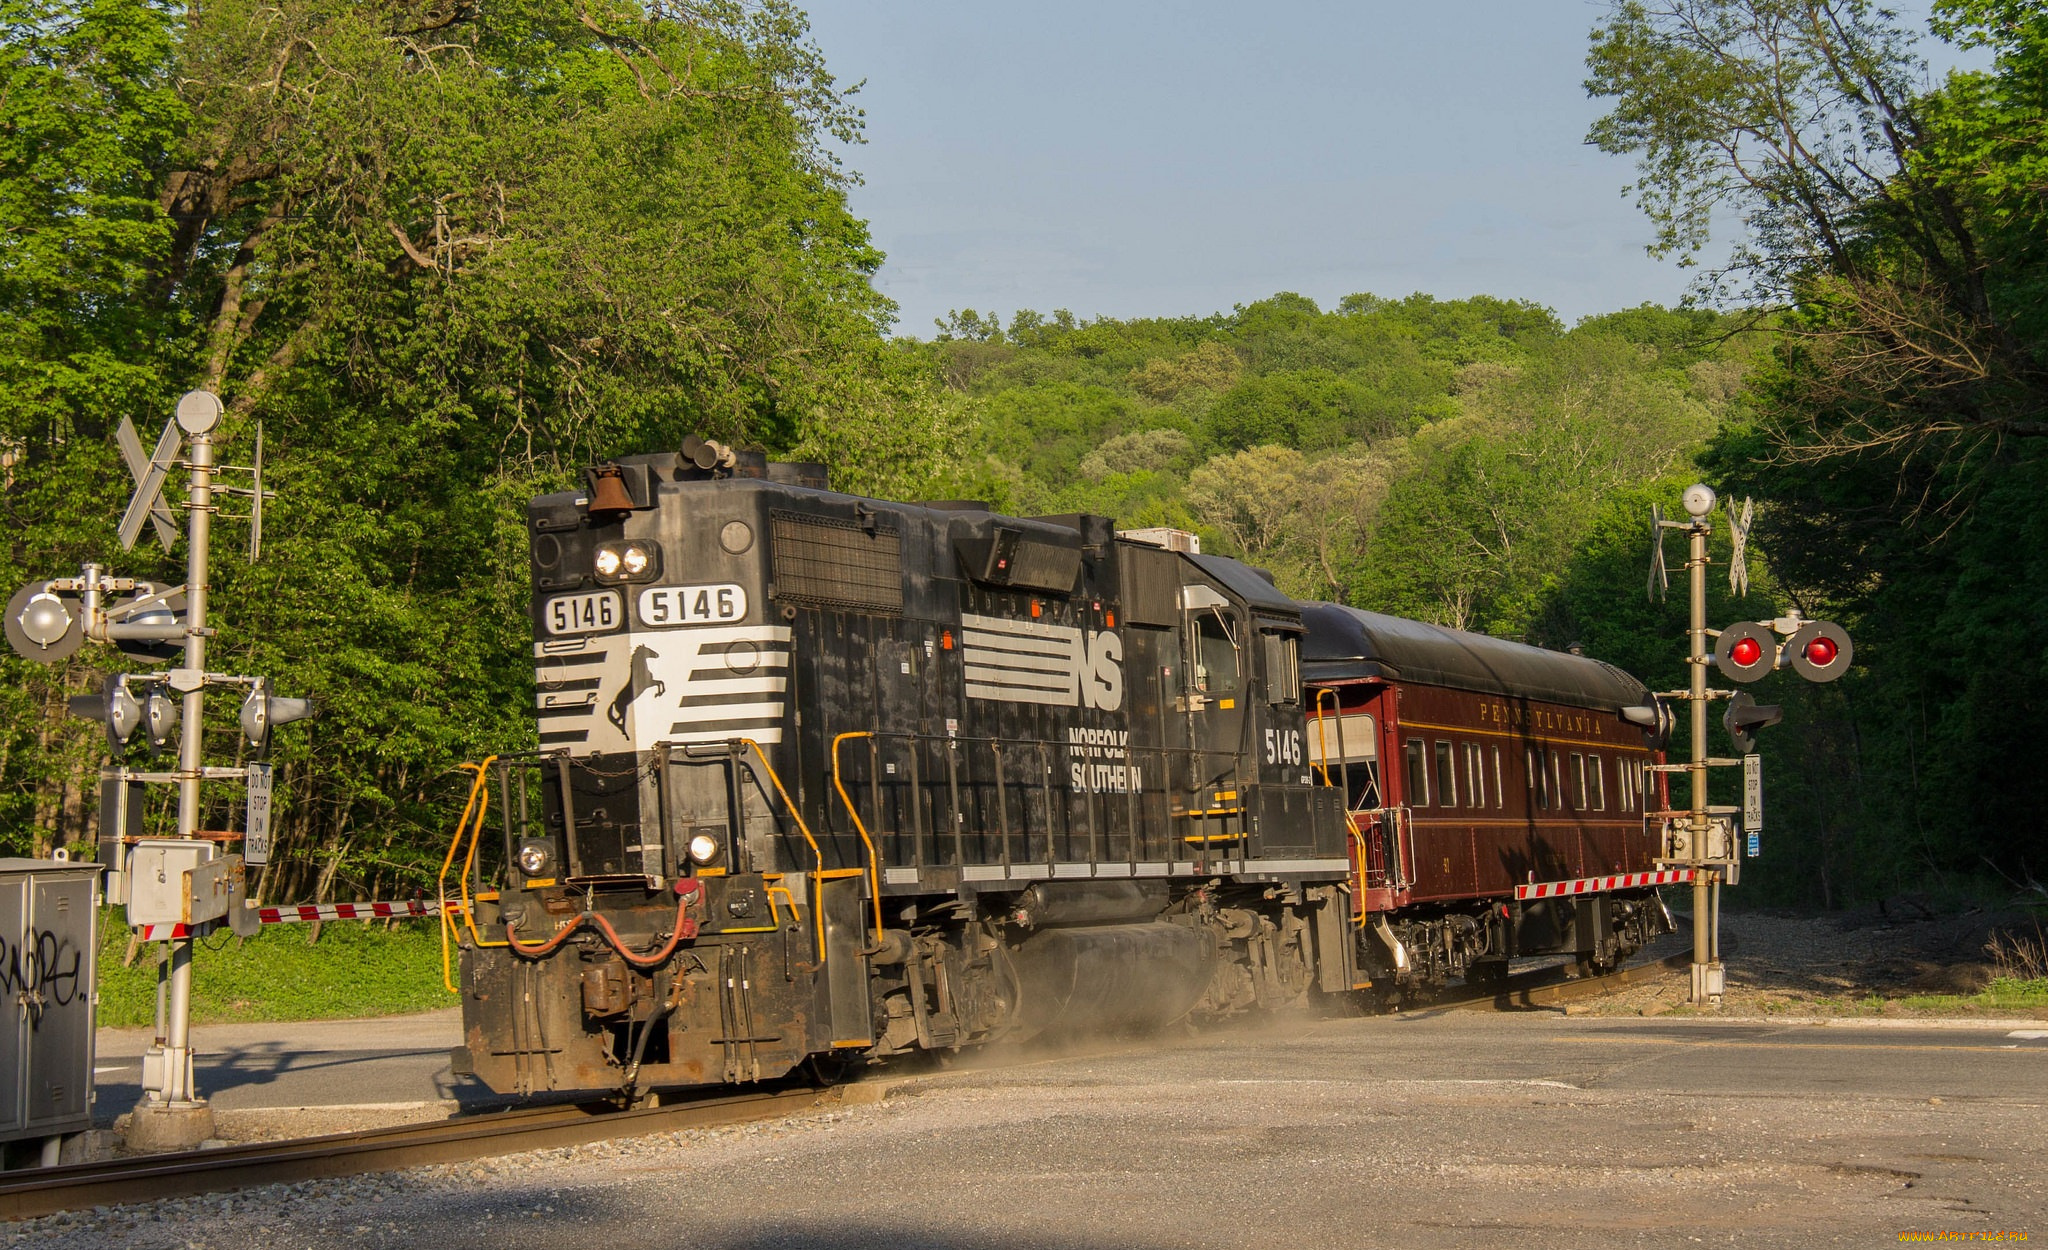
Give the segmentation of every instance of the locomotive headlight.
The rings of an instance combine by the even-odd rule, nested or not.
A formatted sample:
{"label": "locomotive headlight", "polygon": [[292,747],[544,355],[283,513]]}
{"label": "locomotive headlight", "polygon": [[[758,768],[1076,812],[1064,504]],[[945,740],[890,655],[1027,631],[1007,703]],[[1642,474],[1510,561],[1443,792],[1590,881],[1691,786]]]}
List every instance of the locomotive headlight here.
{"label": "locomotive headlight", "polygon": [[594,564],[597,574],[603,577],[614,577],[619,574],[623,561],[621,554],[618,550],[610,547],[603,547],[597,552]]}
{"label": "locomotive headlight", "polygon": [[650,564],[650,556],[646,549],[636,545],[629,545],[624,550],[621,556],[617,557],[627,577],[637,577],[646,572]]}
{"label": "locomotive headlight", "polygon": [[699,833],[691,838],[687,847],[687,852],[691,860],[700,865],[707,865],[717,860],[722,850],[721,841],[712,835]]}
{"label": "locomotive headlight", "polygon": [[552,856],[548,843],[540,841],[526,841],[520,846],[517,856],[519,868],[528,878],[546,876],[551,868]]}

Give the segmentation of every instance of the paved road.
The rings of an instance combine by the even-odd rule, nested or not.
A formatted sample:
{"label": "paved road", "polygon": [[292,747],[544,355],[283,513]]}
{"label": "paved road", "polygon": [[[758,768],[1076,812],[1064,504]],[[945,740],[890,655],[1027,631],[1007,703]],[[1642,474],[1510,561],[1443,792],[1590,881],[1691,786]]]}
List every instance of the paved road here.
{"label": "paved road", "polygon": [[1903,1230],[2015,1230],[2048,1237],[2048,1028],[1888,1028],[1427,1012],[1391,1018],[1290,1020],[1161,1045],[1052,1058],[1001,1055],[1003,1065],[949,1070],[907,1095],[812,1118],[674,1139],[664,1137],[427,1172],[309,1195],[237,1199],[237,1212],[283,1244],[359,1247],[491,1244],[514,1233],[521,1250],[669,1250],[673,1247],[828,1250],[1104,1250],[1129,1247],[1740,1245],[1896,1245]]}
{"label": "paved road", "polygon": [[[219,1110],[453,1101],[468,1103],[483,1099],[484,1091],[449,1074],[449,1051],[461,1038],[459,1008],[387,1019],[195,1027],[195,1083]],[[141,1055],[153,1037],[150,1029],[107,1030],[98,1033],[96,1119],[105,1124],[130,1110],[140,1096]]]}

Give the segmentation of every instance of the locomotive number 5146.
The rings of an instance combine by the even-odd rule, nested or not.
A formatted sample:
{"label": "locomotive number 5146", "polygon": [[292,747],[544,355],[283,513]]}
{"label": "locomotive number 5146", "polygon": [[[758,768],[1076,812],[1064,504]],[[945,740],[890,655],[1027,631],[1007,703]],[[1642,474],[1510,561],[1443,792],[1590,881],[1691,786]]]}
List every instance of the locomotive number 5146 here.
{"label": "locomotive number 5146", "polygon": [[743,621],[747,613],[747,595],[744,588],[735,584],[655,587],[642,591],[639,602],[640,619],[645,625],[689,625]]}
{"label": "locomotive number 5146", "polygon": [[603,632],[616,628],[623,623],[623,605],[618,592],[607,590],[600,592],[559,596],[546,603],[545,626],[550,636],[559,636]]}

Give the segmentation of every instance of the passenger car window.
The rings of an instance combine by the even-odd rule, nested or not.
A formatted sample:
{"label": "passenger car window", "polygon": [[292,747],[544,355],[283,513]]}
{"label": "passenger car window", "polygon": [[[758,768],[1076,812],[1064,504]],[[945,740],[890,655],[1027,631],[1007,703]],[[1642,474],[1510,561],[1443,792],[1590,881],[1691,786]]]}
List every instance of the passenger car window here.
{"label": "passenger car window", "polygon": [[1465,789],[1468,805],[1477,808],[1485,807],[1485,783],[1482,748],[1477,744],[1467,743],[1464,747],[1466,782]]}
{"label": "passenger car window", "polygon": [[1589,757],[1590,800],[1593,810],[1605,811],[1607,807],[1604,780],[1604,762],[1598,754]]}
{"label": "passenger car window", "polygon": [[1439,806],[1457,806],[1457,791],[1452,743],[1440,740],[1435,743],[1436,786]]}
{"label": "passenger car window", "polygon": [[1405,740],[1404,749],[1407,789],[1406,800],[1408,805],[1417,807],[1429,805],[1429,783],[1425,744],[1423,740],[1413,738]]}

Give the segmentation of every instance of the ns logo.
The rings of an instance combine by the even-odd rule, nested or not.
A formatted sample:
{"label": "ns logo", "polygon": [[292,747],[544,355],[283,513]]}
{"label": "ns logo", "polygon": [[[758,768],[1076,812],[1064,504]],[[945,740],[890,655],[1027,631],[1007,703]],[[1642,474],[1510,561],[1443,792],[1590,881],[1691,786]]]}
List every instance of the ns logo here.
{"label": "ns logo", "polygon": [[1084,707],[1114,712],[1120,709],[1123,701],[1122,644],[1118,634],[1106,631],[1086,634],[1082,641],[1080,660],[1080,700]]}
{"label": "ns logo", "polygon": [[1072,626],[976,614],[962,614],[965,691],[968,698],[1115,712],[1124,703],[1123,642],[1113,631],[1088,631]]}

